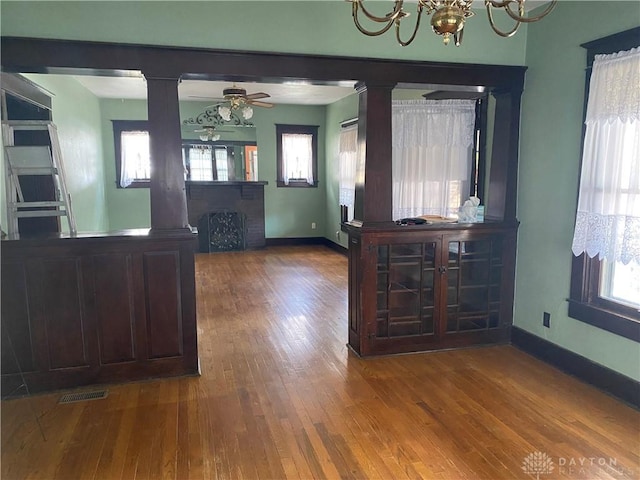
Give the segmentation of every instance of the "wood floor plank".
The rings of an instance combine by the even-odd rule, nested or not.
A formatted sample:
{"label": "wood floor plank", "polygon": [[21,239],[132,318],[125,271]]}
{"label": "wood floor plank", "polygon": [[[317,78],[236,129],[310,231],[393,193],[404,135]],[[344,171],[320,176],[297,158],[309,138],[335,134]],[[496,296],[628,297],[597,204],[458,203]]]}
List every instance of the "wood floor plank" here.
{"label": "wood floor plank", "polygon": [[[536,478],[522,470],[525,458],[536,451],[548,455],[554,463],[553,474],[540,474],[540,479],[631,479],[640,477],[640,412],[512,347],[505,346],[361,359],[347,349],[347,258],[323,247],[275,247],[257,251],[196,255],[198,337],[202,376],[108,386],[108,399],[58,406],[58,393],[2,402],[1,474],[2,480],[48,479],[188,479],[427,479],[456,480]],[[47,437],[43,441],[33,414],[39,417]]]}

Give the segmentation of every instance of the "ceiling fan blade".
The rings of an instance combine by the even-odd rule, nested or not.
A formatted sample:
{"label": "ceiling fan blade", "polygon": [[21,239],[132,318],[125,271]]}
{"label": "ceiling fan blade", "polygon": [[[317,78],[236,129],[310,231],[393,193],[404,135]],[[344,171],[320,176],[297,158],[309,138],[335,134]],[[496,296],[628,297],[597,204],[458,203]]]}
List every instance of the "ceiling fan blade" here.
{"label": "ceiling fan blade", "polygon": [[218,101],[224,101],[224,98],[215,97],[207,96],[201,96],[189,95],[188,98],[200,99]]}
{"label": "ceiling fan blade", "polygon": [[274,104],[265,102],[248,99],[246,103],[250,105],[267,108],[271,108],[275,105]]}
{"label": "ceiling fan blade", "polygon": [[252,100],[264,98],[269,98],[270,96],[269,94],[262,92],[258,92],[246,95],[245,94],[245,98],[249,100]]}

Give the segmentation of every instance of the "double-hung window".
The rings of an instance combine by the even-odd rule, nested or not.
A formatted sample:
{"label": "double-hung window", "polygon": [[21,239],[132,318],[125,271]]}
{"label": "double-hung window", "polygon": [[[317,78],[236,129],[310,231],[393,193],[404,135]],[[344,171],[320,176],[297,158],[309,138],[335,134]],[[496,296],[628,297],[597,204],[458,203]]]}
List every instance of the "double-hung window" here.
{"label": "double-hung window", "polygon": [[318,187],[318,169],[317,165],[318,147],[318,126],[276,124],[277,150],[277,187]]}
{"label": "double-hung window", "polygon": [[640,342],[640,48],[637,44],[640,27],[630,31],[584,45],[588,50],[588,58],[593,62],[588,71],[588,97],[586,111],[581,174],[577,213],[572,249],[574,253],[569,311],[569,316]]}
{"label": "double-hung window", "polygon": [[148,121],[113,120],[114,142],[116,169],[116,183],[119,188],[136,187],[149,187],[151,168],[149,140]]}

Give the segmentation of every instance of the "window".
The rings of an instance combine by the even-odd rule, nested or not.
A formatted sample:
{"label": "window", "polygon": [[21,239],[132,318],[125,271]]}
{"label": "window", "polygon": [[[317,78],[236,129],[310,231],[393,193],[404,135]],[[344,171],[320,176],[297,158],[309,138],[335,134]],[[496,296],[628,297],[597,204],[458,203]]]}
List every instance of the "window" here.
{"label": "window", "polygon": [[357,120],[344,123],[341,127],[339,149],[339,204],[347,208],[344,220],[348,221],[353,220],[354,215],[357,153]]}
{"label": "window", "polygon": [[288,125],[276,124],[277,148],[277,186],[282,187],[318,187],[317,173],[318,126]]}
{"label": "window", "polygon": [[394,220],[424,215],[434,215],[446,217],[457,217],[459,208],[468,198],[472,182],[476,180],[473,161],[476,129],[476,100],[398,100],[392,102],[393,158],[393,203],[392,216]]}
{"label": "window", "polygon": [[233,161],[233,149],[223,145],[195,144],[187,144],[183,146],[183,160],[187,173],[186,180],[195,181],[227,181],[231,179],[230,170],[230,165]]}
{"label": "window", "polygon": [[636,341],[640,341],[640,154],[640,119],[637,113],[640,109],[640,102],[637,91],[640,80],[640,50],[637,39],[640,34],[640,27],[583,45],[588,50],[587,93],[581,179],[573,247],[574,257],[572,269],[569,316]]}
{"label": "window", "polygon": [[199,146],[191,145],[184,148],[185,156],[184,162],[187,167],[187,180],[198,181],[214,181],[213,172],[212,149],[207,146]]}
{"label": "window", "polygon": [[113,120],[114,141],[117,185],[119,188],[136,187],[149,187],[151,166],[149,144],[148,121],[143,121]]}

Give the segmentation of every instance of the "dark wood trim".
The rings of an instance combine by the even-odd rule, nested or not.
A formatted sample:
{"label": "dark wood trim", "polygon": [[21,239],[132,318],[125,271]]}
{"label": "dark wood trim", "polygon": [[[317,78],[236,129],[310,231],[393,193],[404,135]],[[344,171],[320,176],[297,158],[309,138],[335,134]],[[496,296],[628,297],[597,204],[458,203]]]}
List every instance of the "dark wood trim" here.
{"label": "dark wood trim", "polygon": [[[277,176],[276,183],[277,187],[294,188],[315,188],[319,185],[318,172],[318,144],[319,126],[313,125],[276,124],[276,148]],[[312,136],[312,165],[313,183],[309,184],[306,180],[291,179],[286,184],[283,178],[283,153],[282,134],[300,134]]]}
{"label": "dark wood trim", "polygon": [[518,348],[587,383],[637,408],[640,408],[640,383],[632,379],[555,344],[514,326],[511,330],[511,343]]}
{"label": "dark wood trim", "polygon": [[426,79],[430,85],[479,85],[493,88],[523,86],[525,66],[490,65],[413,61],[339,56],[237,51],[181,47],[159,46],[18,37],[2,37],[2,70],[9,72],[86,74],[96,75],[129,76],[131,70],[140,70],[157,78],[173,75],[193,79],[214,79],[265,81],[279,81],[284,78],[307,79],[322,84],[334,84],[345,79],[381,81],[387,83],[424,83]]}
{"label": "dark wood trim", "polygon": [[300,246],[319,245],[323,245],[337,252],[346,256],[348,253],[348,249],[332,241],[325,237],[295,237],[290,238],[266,238],[266,247],[275,246]]}
{"label": "dark wood trim", "polygon": [[339,253],[345,256],[348,256],[348,249],[345,247],[326,238],[323,238],[324,242],[324,245],[338,253]]}
{"label": "dark wood trim", "polygon": [[150,180],[136,180],[126,187],[121,186],[122,159],[121,136],[122,132],[129,131],[149,131],[148,122],[147,120],[112,120],[112,126],[114,142],[114,157],[116,172],[115,184],[118,189],[127,188],[150,188]]}
{"label": "dark wood trim", "polygon": [[357,85],[357,89],[359,96],[357,141],[358,145],[358,154],[356,162],[356,175],[354,209],[354,220],[358,220],[366,224],[374,222],[383,222],[392,220],[392,146],[392,109],[391,105],[394,83],[364,82]]}
{"label": "dark wood trim", "polygon": [[587,50],[587,66],[591,67],[596,55],[601,54],[607,54],[619,51],[629,50],[629,49],[640,46],[640,27],[636,27],[631,29],[598,39],[579,45]]}

